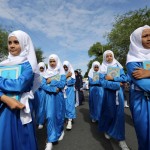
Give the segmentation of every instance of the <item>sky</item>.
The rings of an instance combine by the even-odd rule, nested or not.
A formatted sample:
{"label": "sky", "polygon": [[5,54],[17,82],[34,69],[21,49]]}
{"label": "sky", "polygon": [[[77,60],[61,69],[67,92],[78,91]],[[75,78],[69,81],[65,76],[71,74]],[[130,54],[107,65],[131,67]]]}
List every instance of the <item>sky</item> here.
{"label": "sky", "polygon": [[46,58],[43,62],[47,63],[48,56],[51,54],[57,54],[62,62],[68,60],[72,65],[74,69],[82,69],[82,75],[84,75],[87,70],[87,65],[90,60],[93,59],[88,56],[88,51],[94,43],[99,42],[102,44],[106,44],[107,42],[105,35],[111,31],[114,22],[117,15],[121,15],[130,11],[138,10],[138,9],[147,7],[150,8],[150,0],[24,0],[26,1],[18,0],[0,0],[0,26],[12,31],[17,30],[22,30],[28,33],[32,39],[33,43],[36,48],[41,48]]}

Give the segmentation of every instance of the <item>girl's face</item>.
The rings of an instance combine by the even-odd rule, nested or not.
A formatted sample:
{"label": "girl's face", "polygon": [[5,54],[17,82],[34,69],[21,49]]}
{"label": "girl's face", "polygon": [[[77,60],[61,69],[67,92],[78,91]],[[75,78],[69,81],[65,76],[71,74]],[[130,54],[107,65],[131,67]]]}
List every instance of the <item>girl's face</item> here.
{"label": "girl's face", "polygon": [[49,64],[52,68],[55,68],[56,66],[57,65],[55,60],[54,59],[50,59]]}
{"label": "girl's face", "polygon": [[18,56],[19,55],[21,51],[21,46],[20,48],[19,42],[15,36],[11,36],[10,38],[9,36],[8,43],[8,49],[10,54],[14,56]]}
{"label": "girl's face", "polygon": [[42,67],[40,67],[40,72],[44,72],[44,68]]}
{"label": "girl's face", "polygon": [[142,33],[142,44],[145,49],[150,49],[150,29],[144,29]]}
{"label": "girl's face", "polygon": [[94,67],[94,71],[96,71],[96,73],[99,69],[99,66],[95,65]]}
{"label": "girl's face", "polygon": [[65,65],[63,66],[65,71],[68,71],[68,67]]}
{"label": "girl's face", "polygon": [[75,72],[75,76],[78,76],[78,74],[79,73]]}
{"label": "girl's face", "polygon": [[106,60],[109,64],[110,63],[113,61],[113,57],[111,53],[108,53],[106,56]]}

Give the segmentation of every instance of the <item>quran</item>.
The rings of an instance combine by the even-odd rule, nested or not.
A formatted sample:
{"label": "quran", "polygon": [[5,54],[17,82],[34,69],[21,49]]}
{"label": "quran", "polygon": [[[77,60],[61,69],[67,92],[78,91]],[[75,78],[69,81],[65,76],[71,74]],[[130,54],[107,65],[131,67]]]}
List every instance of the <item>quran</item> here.
{"label": "quran", "polygon": [[71,77],[69,77],[68,76],[67,81],[71,80]]}
{"label": "quran", "polygon": [[[0,76],[4,78],[11,79],[18,79],[19,75],[20,77],[21,71],[21,65],[15,65],[11,66],[0,66]],[[7,94],[6,92],[6,95],[15,99],[18,100],[20,99],[20,96],[15,94]]]}
{"label": "quran", "polygon": [[49,78],[52,80],[60,81],[60,76],[61,75],[57,74],[51,77]]}
{"label": "quran", "polygon": [[115,77],[120,77],[120,68],[118,67],[108,67],[107,70],[107,75],[109,75],[114,78]]}
{"label": "quran", "polygon": [[[143,61],[143,69],[148,70],[150,70],[150,61]],[[144,92],[144,97],[145,95],[148,100],[150,96],[149,93],[145,92]]]}
{"label": "quran", "polygon": [[150,70],[150,61],[144,61],[143,64],[143,68],[146,70]]}
{"label": "quran", "polygon": [[93,81],[98,81],[99,79],[99,72],[93,72]]}

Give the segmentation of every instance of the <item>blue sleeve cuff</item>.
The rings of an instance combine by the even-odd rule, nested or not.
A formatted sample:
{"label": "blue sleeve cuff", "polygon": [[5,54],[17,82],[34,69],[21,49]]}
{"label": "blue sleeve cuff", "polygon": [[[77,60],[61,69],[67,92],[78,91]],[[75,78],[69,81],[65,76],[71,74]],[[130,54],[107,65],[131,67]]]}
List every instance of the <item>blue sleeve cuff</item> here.
{"label": "blue sleeve cuff", "polygon": [[0,97],[4,94],[4,92],[3,94],[0,90]]}

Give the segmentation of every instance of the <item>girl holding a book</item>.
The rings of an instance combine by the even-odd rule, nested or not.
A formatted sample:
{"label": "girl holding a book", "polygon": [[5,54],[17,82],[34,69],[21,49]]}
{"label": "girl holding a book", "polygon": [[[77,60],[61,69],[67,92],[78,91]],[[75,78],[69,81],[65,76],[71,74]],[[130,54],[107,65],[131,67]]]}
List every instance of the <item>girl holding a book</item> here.
{"label": "girl holding a book", "polygon": [[62,64],[58,56],[54,54],[53,54],[49,56],[48,63],[48,69],[47,69],[43,79],[42,82],[41,88],[46,92],[45,101],[46,118],[47,124],[47,140],[46,149],[44,150],[51,150],[52,148],[52,143],[63,139],[64,133],[63,126],[64,128],[65,110],[65,102],[63,92],[66,82],[66,77],[64,69]]}
{"label": "girl holding a book", "polygon": [[146,25],[145,26],[137,28],[130,36],[130,44],[129,51],[127,55],[127,65],[126,63],[128,74],[131,78],[130,99],[130,107],[132,115],[134,125],[138,141],[138,149],[141,150],[149,150],[150,148],[150,71],[145,67],[148,63],[147,67],[150,63],[150,26]]}
{"label": "girl holding a book", "polygon": [[74,70],[72,66],[69,61],[65,61],[64,60],[63,65],[66,75],[67,80],[66,81],[66,85],[64,91],[66,96],[65,97],[65,116],[68,120],[67,124],[66,129],[71,130],[72,128],[72,122],[75,117],[76,119],[75,104],[75,87],[74,87],[76,79],[75,81],[75,75]]}
{"label": "girl holding a book", "polygon": [[[111,137],[119,141],[119,145],[122,149],[123,150],[129,150],[128,146],[126,145],[125,138],[125,126],[124,107],[124,97],[122,87],[122,82],[126,82],[127,79],[125,73],[124,73],[122,65],[114,58],[114,53],[110,50],[108,50],[104,52],[103,57],[103,61],[101,67],[101,71],[104,75],[105,73],[105,80],[110,82],[111,80],[112,84],[112,87],[111,85],[107,86],[106,84],[103,84],[104,90],[104,97],[102,106],[101,117],[99,121],[99,127],[101,131],[105,132],[105,137],[108,139],[112,138]],[[120,85],[118,89],[114,88],[119,84]],[[119,67],[119,72],[118,70]]]}
{"label": "girl holding a book", "polygon": [[[38,125],[38,129],[42,129],[43,127],[43,126],[45,119],[45,92],[40,86],[37,91],[35,93],[35,103],[34,101],[35,105],[35,110],[36,122]],[[42,79],[46,71],[46,66],[44,62],[40,62],[38,65],[38,67],[40,72],[41,82],[42,80]]]}
{"label": "girl holding a book", "polygon": [[[8,71],[10,76],[14,73],[15,68],[21,69],[19,76],[17,69],[16,72],[16,78],[14,79],[11,78],[7,79],[0,76],[0,98],[1,96],[0,103],[0,150],[38,150],[37,145],[33,123],[32,118],[30,104],[30,98],[34,99],[32,91],[33,93],[38,86],[35,89],[35,83],[39,83],[38,82],[36,77],[38,77],[37,62],[35,53],[33,45],[29,35],[22,31],[18,30],[13,32],[9,34],[8,39],[8,47],[9,53],[8,58],[0,63],[0,67],[1,66],[5,67],[0,71]],[[17,95],[14,97],[18,97],[18,101],[13,98],[7,96],[4,94],[13,95]],[[14,68],[13,72],[9,71],[9,67]]]}
{"label": "girl holding a book", "polygon": [[102,103],[103,97],[103,89],[100,85],[99,79],[100,69],[100,63],[98,61],[94,61],[92,64],[92,66],[88,74],[89,80],[89,108],[91,121],[94,122],[98,121],[98,120],[100,116]]}

